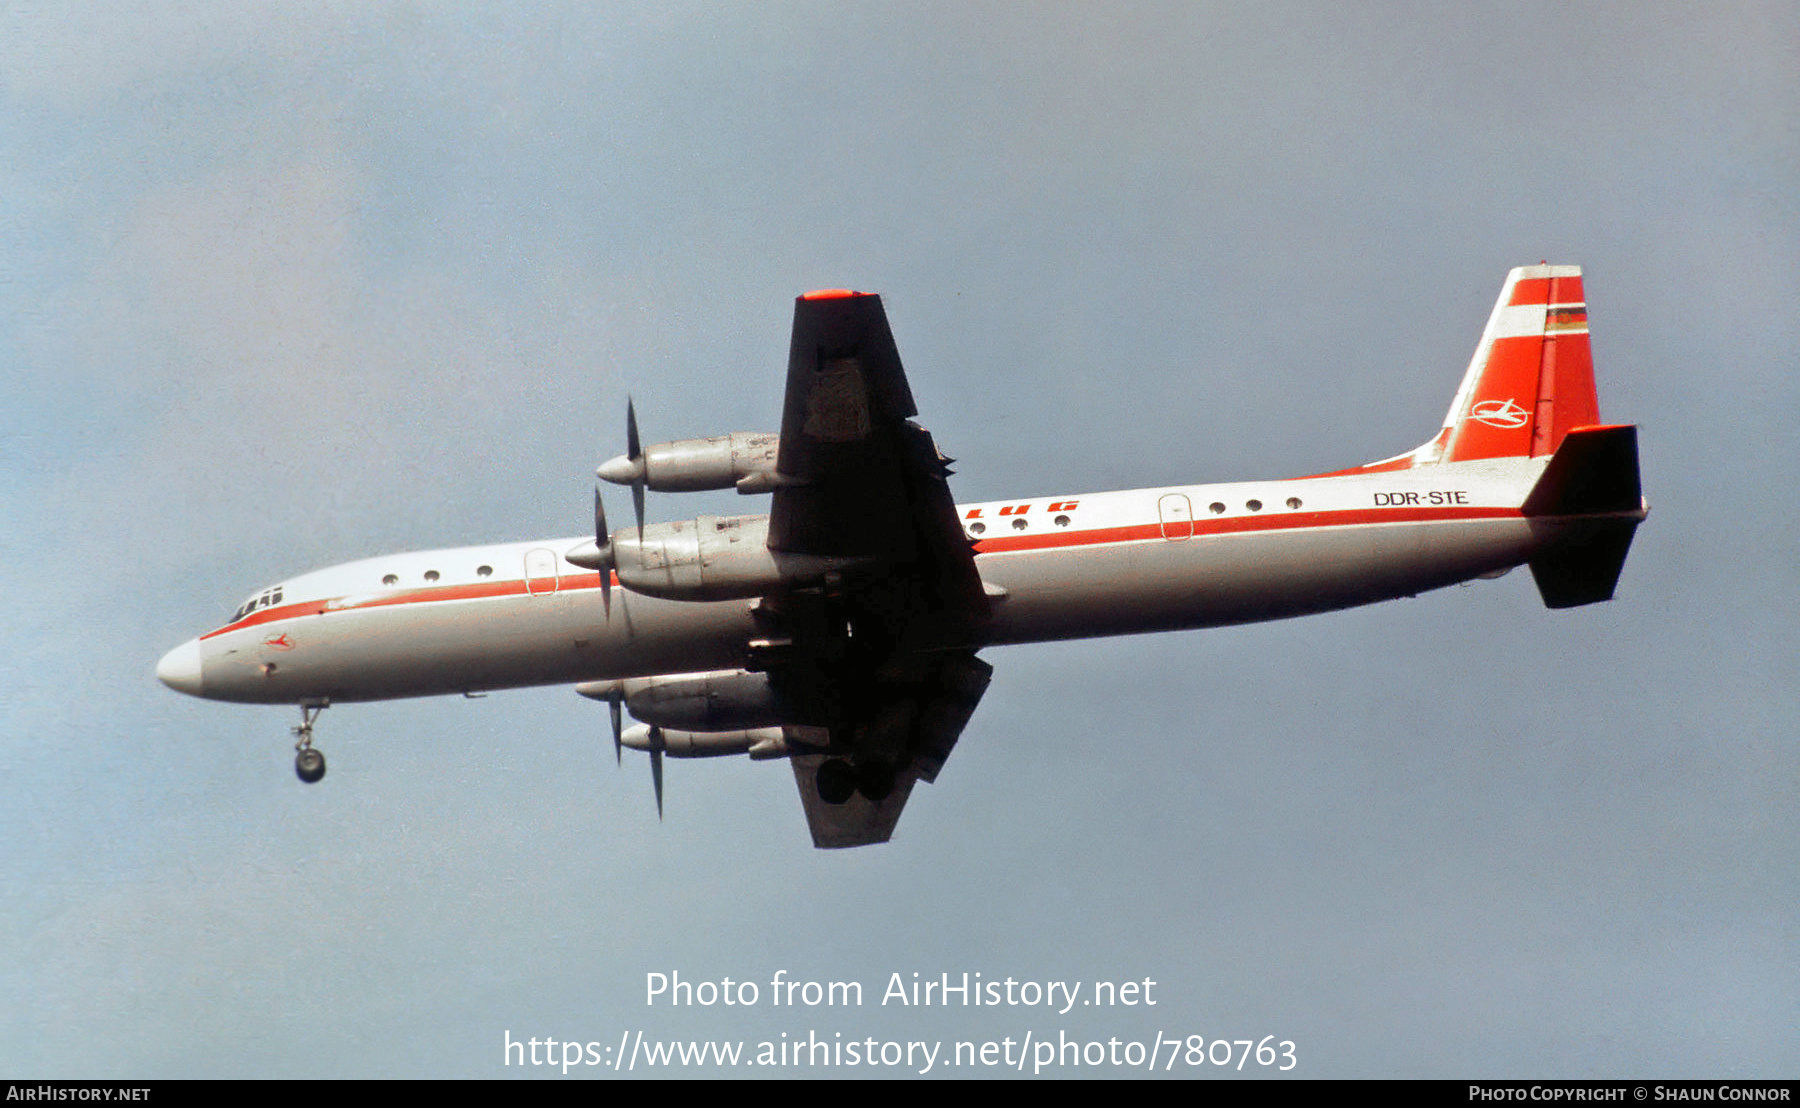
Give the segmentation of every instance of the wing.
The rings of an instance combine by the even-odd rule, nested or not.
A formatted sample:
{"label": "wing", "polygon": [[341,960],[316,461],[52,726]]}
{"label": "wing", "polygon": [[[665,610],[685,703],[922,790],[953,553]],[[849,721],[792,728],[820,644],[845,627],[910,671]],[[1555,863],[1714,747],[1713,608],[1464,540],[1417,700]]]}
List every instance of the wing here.
{"label": "wing", "polygon": [[856,559],[909,582],[898,618],[914,624],[927,620],[938,631],[979,621],[987,613],[987,600],[947,485],[948,466],[928,432],[910,421],[916,410],[879,296],[831,291],[797,299],[770,524],[769,547],[793,553]]}
{"label": "wing", "polygon": [[919,775],[908,769],[898,774],[891,792],[880,802],[871,801],[861,794],[854,794],[843,803],[833,804],[821,799],[816,776],[828,759],[825,755],[803,755],[790,758],[804,810],[815,847],[829,849],[869,845],[888,841]]}
{"label": "wing", "polygon": [[[859,783],[856,791],[838,804],[827,801],[819,773],[832,760],[850,767],[851,761],[826,754],[796,755],[790,759],[814,844],[820,848],[843,848],[888,841],[914,785],[920,780],[934,781],[987,687],[993,669],[968,651],[912,657],[913,682],[881,685],[868,713],[832,733],[832,746],[840,752],[862,752],[865,759],[849,772],[862,777],[872,767],[877,776],[887,775],[873,792]],[[892,748],[905,752],[899,764],[885,760],[879,753]]]}
{"label": "wing", "polygon": [[946,482],[950,471],[928,432],[910,420],[917,412],[879,296],[836,291],[810,294],[797,300],[767,545],[775,551],[835,558],[845,567],[821,590],[786,595],[758,606],[772,643],[781,644],[762,667],[803,693],[809,711],[830,721],[830,750],[792,758],[815,845],[840,847],[887,841],[915,782],[934,779],[987,686],[992,669],[973,655],[990,607]]}

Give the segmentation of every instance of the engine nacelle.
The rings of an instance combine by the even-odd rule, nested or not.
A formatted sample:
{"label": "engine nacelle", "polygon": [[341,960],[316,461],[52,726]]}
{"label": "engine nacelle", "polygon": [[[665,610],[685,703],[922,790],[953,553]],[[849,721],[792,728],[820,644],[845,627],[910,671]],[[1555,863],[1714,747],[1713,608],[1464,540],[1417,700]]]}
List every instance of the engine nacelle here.
{"label": "engine nacelle", "polygon": [[765,760],[815,752],[829,743],[828,734],[822,729],[791,726],[708,732],[655,728],[647,724],[638,724],[625,730],[621,742],[634,750],[649,751],[659,746],[667,756],[674,758],[696,758],[748,754],[752,760]]}
{"label": "engine nacelle", "polygon": [[794,713],[772,687],[768,674],[736,670],[695,674],[626,679],[623,700],[633,717],[645,723],[680,731],[711,732],[774,727],[797,720]]}
{"label": "engine nacelle", "polygon": [[700,491],[738,486],[743,492],[768,492],[780,482],[774,478],[780,437],[774,434],[741,432],[716,437],[660,443],[644,448],[640,460],[621,455],[603,464],[596,473],[603,479],[619,484],[632,484],[641,479],[650,490],[673,492]]}
{"label": "engine nacelle", "polygon": [[646,526],[642,531],[623,530],[612,537],[613,563],[620,585],[632,591],[669,600],[712,601],[761,596],[787,588],[812,586],[821,582],[827,573],[846,564],[845,560],[770,550],[767,546],[768,520],[766,516],[719,517],[702,515],[694,520]]}

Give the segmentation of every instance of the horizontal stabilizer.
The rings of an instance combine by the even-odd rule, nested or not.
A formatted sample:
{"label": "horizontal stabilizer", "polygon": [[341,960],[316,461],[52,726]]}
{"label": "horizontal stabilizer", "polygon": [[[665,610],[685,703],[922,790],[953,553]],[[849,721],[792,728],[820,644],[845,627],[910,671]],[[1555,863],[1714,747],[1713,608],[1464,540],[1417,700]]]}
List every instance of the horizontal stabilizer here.
{"label": "horizontal stabilizer", "polygon": [[1521,508],[1525,517],[1567,519],[1568,535],[1528,563],[1545,604],[1549,608],[1565,608],[1611,600],[1637,525],[1645,516],[1641,490],[1635,425],[1578,427],[1569,431]]}
{"label": "horizontal stabilizer", "polygon": [[1642,504],[1635,425],[1582,427],[1570,430],[1520,510],[1527,516],[1569,516],[1641,511]]}
{"label": "horizontal stabilizer", "polygon": [[1573,607],[1611,600],[1638,522],[1634,519],[1606,521],[1548,553],[1530,561],[1530,568],[1546,607],[1556,609]]}

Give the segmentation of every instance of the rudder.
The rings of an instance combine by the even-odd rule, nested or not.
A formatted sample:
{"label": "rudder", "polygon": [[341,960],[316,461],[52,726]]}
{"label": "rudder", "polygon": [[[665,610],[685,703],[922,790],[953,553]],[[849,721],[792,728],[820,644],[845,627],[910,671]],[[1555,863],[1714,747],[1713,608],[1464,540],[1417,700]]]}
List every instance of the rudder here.
{"label": "rudder", "polygon": [[1510,272],[1436,442],[1442,443],[1442,452],[1434,461],[1452,462],[1494,457],[1542,456],[1554,454],[1570,430],[1600,422],[1580,266],[1540,265],[1516,268]]}

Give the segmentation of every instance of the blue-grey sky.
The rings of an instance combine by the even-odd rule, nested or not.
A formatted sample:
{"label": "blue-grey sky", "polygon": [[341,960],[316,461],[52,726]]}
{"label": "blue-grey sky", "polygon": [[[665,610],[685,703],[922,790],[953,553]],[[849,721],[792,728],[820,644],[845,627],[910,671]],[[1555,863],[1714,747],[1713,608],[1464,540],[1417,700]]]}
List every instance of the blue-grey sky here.
{"label": "blue-grey sky", "polygon": [[[1264,4],[293,5],[232,3],[0,7],[0,760],[0,1074],[23,1076],[503,1076],[502,1036],[616,1043],[619,1037],[964,1039],[1216,1037],[1294,1040],[1303,1076],[1789,1075],[1800,1065],[1795,570],[1800,261],[1800,23],[1787,3],[1466,6]],[[660,825],[642,758],[612,767],[603,710],[559,688],[331,709],[319,725],[332,775],[310,790],[292,778],[289,711],[191,701],[153,681],[155,659],[284,575],[386,551],[580,533],[594,464],[619,450],[628,392],[651,440],[775,427],[794,294],[836,284],[883,292],[924,423],[956,459],[961,500],[1312,473],[1405,451],[1435,429],[1507,268],[1541,259],[1585,265],[1603,416],[1639,425],[1651,505],[1613,604],[1550,613],[1523,574],[1374,608],[1260,627],[993,650],[994,684],[937,784],[917,791],[891,845],[843,853],[812,850],[787,768],[732,760],[673,764]],[[876,1002],[891,973],[1157,982],[1155,1008],[900,1010]],[[646,973],[766,981],[774,974],[863,982],[869,1002],[851,1011],[645,1008]],[[652,497],[652,515],[671,518],[732,499]]]}

